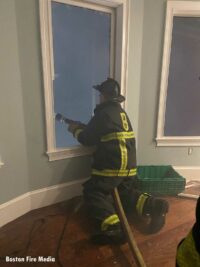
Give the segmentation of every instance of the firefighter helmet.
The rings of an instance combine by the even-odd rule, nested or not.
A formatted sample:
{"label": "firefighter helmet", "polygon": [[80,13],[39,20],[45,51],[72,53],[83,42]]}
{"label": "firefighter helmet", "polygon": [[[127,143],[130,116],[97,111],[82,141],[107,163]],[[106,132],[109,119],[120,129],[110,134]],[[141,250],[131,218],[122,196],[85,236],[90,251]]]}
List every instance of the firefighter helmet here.
{"label": "firefighter helmet", "polygon": [[97,90],[107,98],[107,99],[116,101],[121,103],[121,102],[125,101],[125,97],[121,95],[120,91],[120,87],[119,83],[115,80],[111,78],[106,78],[108,79],[98,85],[93,86],[93,88]]}

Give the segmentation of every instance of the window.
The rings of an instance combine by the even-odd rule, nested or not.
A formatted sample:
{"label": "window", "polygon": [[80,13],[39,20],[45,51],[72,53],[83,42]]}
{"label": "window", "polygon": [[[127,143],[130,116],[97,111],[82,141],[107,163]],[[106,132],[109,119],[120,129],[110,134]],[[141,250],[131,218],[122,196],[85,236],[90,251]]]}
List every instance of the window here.
{"label": "window", "polygon": [[200,113],[200,32],[200,3],[196,2],[168,1],[167,6],[166,22],[163,59],[160,98],[157,135],[157,146],[200,146],[200,125],[199,121]]}
{"label": "window", "polygon": [[42,45],[43,68],[44,78],[45,104],[47,135],[47,152],[50,161],[65,158],[89,154],[91,153],[91,149],[82,146],[68,133],[66,125],[60,123],[55,120],[55,114],[60,113],[69,118],[75,120],[79,120],[86,123],[90,120],[98,100],[96,93],[92,86],[101,82],[110,76],[116,78],[121,84],[122,94],[126,93],[127,52],[128,34],[128,1],[122,0],[94,1],[55,0],[40,0],[41,39]]}

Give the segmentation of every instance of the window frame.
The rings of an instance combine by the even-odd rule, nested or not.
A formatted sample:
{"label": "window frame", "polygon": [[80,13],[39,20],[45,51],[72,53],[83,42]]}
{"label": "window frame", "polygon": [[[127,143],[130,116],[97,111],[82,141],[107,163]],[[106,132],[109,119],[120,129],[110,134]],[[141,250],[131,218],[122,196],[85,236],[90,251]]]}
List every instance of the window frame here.
{"label": "window frame", "polygon": [[[39,4],[40,10],[40,24],[41,38],[42,54],[43,72],[44,88],[46,123],[47,147],[47,154],[49,158],[49,161],[51,161],[80,156],[89,155],[92,153],[93,149],[80,145],[64,149],[56,148],[55,139],[55,130],[54,107],[53,84],[54,77],[53,46],[52,27],[51,23],[52,19],[51,14],[51,2],[57,2],[96,10],[111,13],[111,48],[110,61],[111,63],[110,76],[115,78],[120,82],[122,94],[126,96],[126,89],[128,54],[128,37],[129,15],[128,9],[129,5],[129,0],[90,0],[86,1],[70,0],[40,0]],[[122,107],[126,108],[124,103]]]}
{"label": "window frame", "polygon": [[156,142],[157,146],[187,146],[200,146],[200,136],[165,136],[164,133],[165,120],[166,106],[167,97],[168,81],[170,61],[171,47],[172,38],[173,22],[173,16],[188,17],[200,17],[200,2],[180,1],[168,1],[167,3],[166,18],[165,27],[164,44],[162,66],[159,103],[158,116],[157,133]]}

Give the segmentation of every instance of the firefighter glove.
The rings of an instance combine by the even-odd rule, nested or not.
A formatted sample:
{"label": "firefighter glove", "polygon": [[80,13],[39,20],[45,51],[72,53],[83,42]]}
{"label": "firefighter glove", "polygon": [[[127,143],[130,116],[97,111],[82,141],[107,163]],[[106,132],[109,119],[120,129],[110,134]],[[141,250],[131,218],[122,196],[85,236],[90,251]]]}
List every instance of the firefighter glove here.
{"label": "firefighter glove", "polygon": [[72,133],[73,135],[74,133],[77,129],[82,128],[81,125],[81,123],[78,123],[77,122],[69,124],[68,129],[68,131]]}

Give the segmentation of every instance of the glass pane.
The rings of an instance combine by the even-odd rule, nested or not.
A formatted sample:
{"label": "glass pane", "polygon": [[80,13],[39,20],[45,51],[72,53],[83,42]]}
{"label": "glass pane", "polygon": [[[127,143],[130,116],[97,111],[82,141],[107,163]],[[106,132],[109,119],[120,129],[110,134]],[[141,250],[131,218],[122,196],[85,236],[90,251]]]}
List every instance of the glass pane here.
{"label": "glass pane", "polygon": [[[60,113],[69,118],[74,120],[78,120],[87,123],[90,119],[97,102],[97,92],[91,87],[95,84],[97,84],[109,77],[110,63],[110,42],[111,20],[111,15],[107,13],[56,2],[52,2],[52,17],[53,39],[54,64],[55,74],[55,79],[53,83],[54,93],[54,109],[55,113]],[[59,122],[55,122],[56,148],[71,147],[79,144],[67,130],[66,125]]]}
{"label": "glass pane", "polygon": [[174,17],[173,22],[173,29],[171,51],[169,74],[168,83],[165,121],[164,136],[200,136],[200,70],[200,18],[196,17]]}

